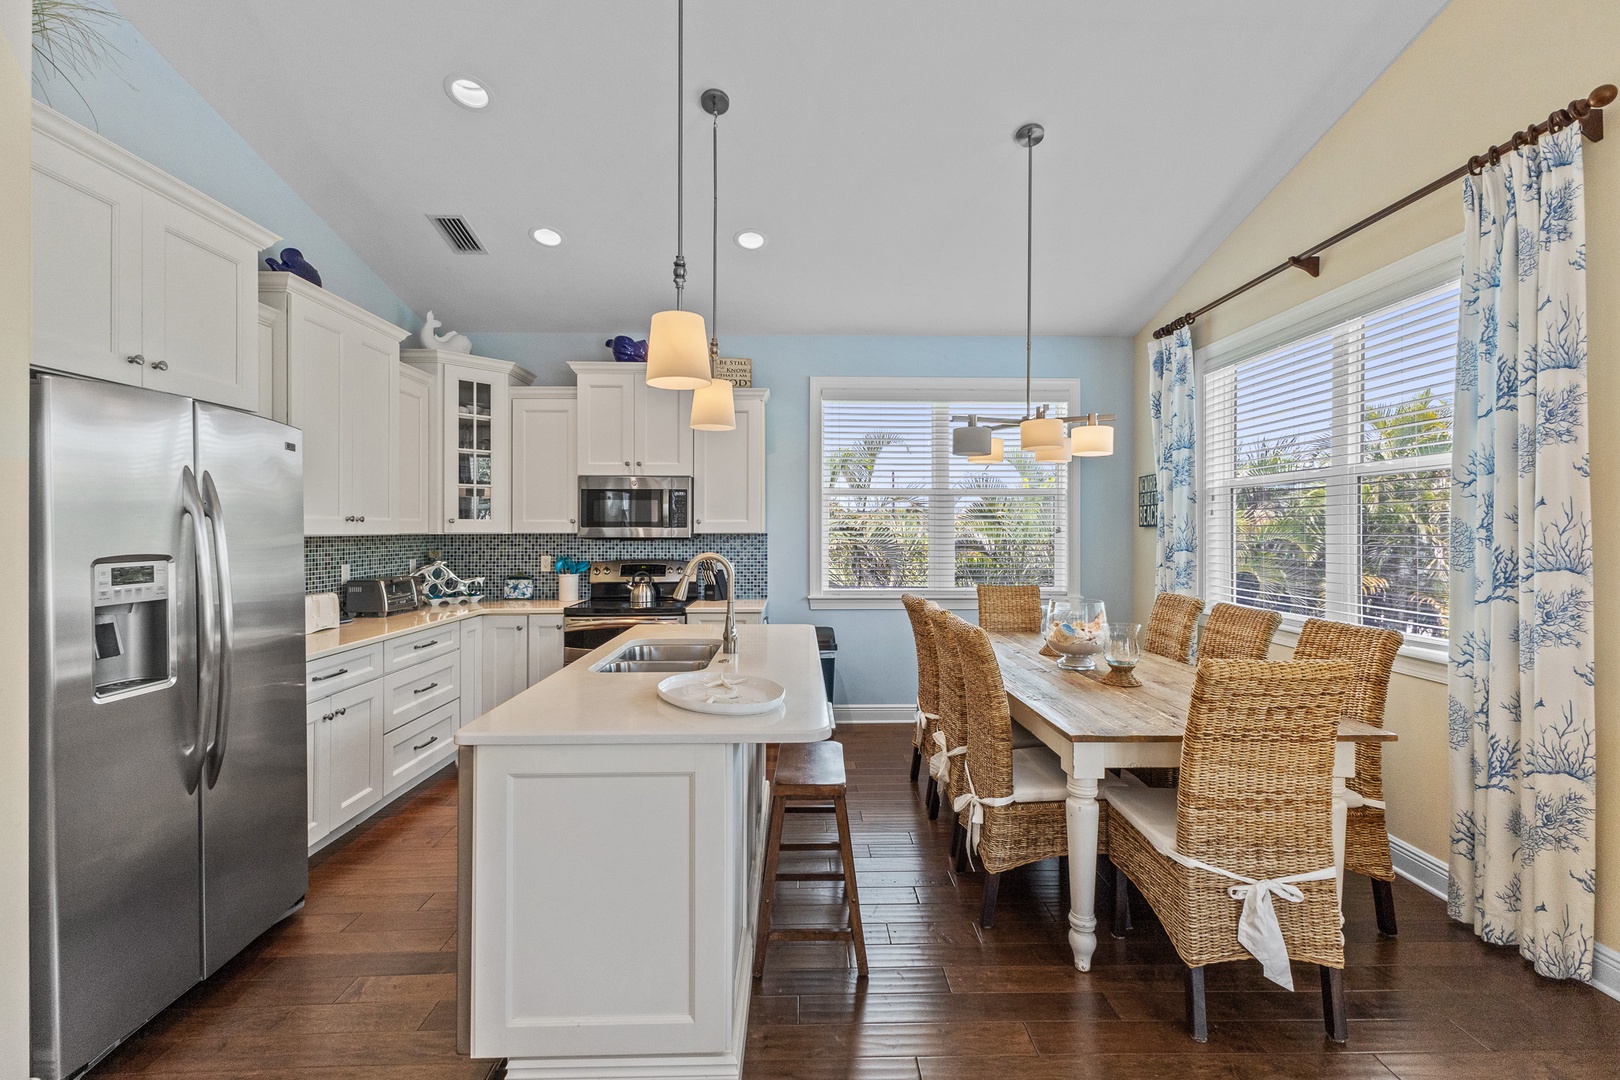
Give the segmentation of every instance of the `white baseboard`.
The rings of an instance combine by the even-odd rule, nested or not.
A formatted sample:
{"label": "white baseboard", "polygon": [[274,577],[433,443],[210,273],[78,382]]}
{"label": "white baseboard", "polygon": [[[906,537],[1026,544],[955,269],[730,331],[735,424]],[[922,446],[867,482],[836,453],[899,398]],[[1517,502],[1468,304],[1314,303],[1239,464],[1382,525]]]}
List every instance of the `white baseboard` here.
{"label": "white baseboard", "polygon": [[1448,899],[1449,869],[1447,862],[1391,835],[1390,842],[1393,867],[1398,875],[1444,901]]}
{"label": "white baseboard", "polygon": [[1600,943],[1595,945],[1592,979],[1591,985],[1613,998],[1620,999],[1620,952]]}
{"label": "white baseboard", "polygon": [[835,721],[840,724],[900,724],[913,725],[916,720],[916,706],[912,704],[848,704],[834,706]]}

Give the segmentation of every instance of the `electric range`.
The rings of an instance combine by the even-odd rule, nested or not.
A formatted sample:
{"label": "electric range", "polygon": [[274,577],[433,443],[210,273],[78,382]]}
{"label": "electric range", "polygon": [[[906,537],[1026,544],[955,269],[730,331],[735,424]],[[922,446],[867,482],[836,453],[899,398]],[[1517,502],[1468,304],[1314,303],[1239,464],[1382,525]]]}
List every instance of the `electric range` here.
{"label": "electric range", "polygon": [[[564,663],[571,663],[628,629],[647,623],[685,623],[687,602],[674,599],[672,595],[687,565],[681,560],[623,560],[592,563],[588,577],[590,598],[563,609]],[[629,599],[634,578],[645,573],[652,581],[658,601],[651,605],[634,606]]]}

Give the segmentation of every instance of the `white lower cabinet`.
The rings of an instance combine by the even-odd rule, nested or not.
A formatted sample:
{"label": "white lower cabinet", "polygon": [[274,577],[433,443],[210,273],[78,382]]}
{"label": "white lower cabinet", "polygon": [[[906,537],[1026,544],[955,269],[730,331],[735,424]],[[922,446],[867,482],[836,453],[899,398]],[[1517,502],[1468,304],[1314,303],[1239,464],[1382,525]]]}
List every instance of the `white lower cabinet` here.
{"label": "white lower cabinet", "polygon": [[385,746],[384,793],[389,795],[417,777],[431,771],[454,754],[454,732],[460,725],[459,702],[453,701],[387,733]]}
{"label": "white lower cabinet", "polygon": [[527,675],[526,686],[531,686],[560,670],[563,665],[563,643],[562,616],[529,616]]}
{"label": "white lower cabinet", "polygon": [[484,637],[483,676],[483,711],[492,710],[529,686],[528,668],[529,664],[528,629],[529,615],[486,615],[481,617]]}
{"label": "white lower cabinet", "polygon": [[467,619],[460,626],[460,656],[461,660],[460,711],[463,720],[473,720],[484,713],[483,700],[484,669],[483,652],[485,617]]}
{"label": "white lower cabinet", "polygon": [[[724,611],[715,611],[694,612],[688,611],[687,616],[687,624],[702,625],[724,625],[726,619]],[[733,619],[737,625],[761,624],[766,621],[763,612],[736,612]]]}
{"label": "white lower cabinet", "polygon": [[307,715],[308,761],[310,768],[309,831],[312,844],[374,805],[383,795],[382,748],[384,733],[384,694],[382,682],[375,680],[309,703]]}

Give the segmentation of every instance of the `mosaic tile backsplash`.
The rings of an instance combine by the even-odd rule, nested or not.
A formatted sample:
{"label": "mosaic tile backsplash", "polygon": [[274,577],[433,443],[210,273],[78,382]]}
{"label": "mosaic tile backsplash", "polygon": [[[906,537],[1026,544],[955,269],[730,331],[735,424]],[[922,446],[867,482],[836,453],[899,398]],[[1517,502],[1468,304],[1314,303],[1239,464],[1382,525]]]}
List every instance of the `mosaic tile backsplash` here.
{"label": "mosaic tile backsplash", "polygon": [[736,594],[739,599],[764,599],[768,597],[768,534],[714,534],[686,540],[617,540],[583,539],[568,534],[514,534],[458,535],[409,534],[360,537],[317,536],[305,538],[305,575],[307,592],[332,591],[340,584],[340,565],[348,562],[352,578],[408,573],[413,557],[421,565],[430,551],[439,551],[457,576],[486,578],[486,595],[499,596],[506,575],[525,572],[535,578],[536,598],[551,599],[557,597],[557,576],[541,572],[541,567],[558,556],[593,561],[632,559],[687,560],[703,551],[715,551],[731,560],[737,570]]}

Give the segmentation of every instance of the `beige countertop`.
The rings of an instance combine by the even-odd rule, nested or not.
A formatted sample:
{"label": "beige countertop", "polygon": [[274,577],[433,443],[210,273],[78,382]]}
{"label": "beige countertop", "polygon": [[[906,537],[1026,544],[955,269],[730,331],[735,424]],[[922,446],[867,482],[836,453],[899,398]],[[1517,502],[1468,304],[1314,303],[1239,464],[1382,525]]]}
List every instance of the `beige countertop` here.
{"label": "beige countertop", "polygon": [[[306,635],[306,661],[318,659],[337,652],[433,626],[486,614],[519,615],[560,615],[567,604],[555,599],[543,600],[487,600],[480,603],[428,608],[400,615],[380,618],[361,617],[341,626]],[[761,599],[739,599],[734,604],[738,613],[757,614],[764,611],[768,601]],[[726,606],[724,601],[693,601],[687,609],[692,612],[724,612]]]}
{"label": "beige countertop", "polygon": [[633,642],[664,640],[718,641],[722,628],[712,625],[651,624],[628,631],[462,727],[456,732],[456,743],[466,746],[544,744],[753,743],[821,741],[830,735],[831,721],[814,627],[806,624],[755,624],[738,626],[739,645],[737,656],[716,655],[708,669],[770,678],[786,688],[785,702],[770,712],[744,716],[725,716],[687,711],[660,700],[656,687],[669,673],[604,673],[591,668]]}

